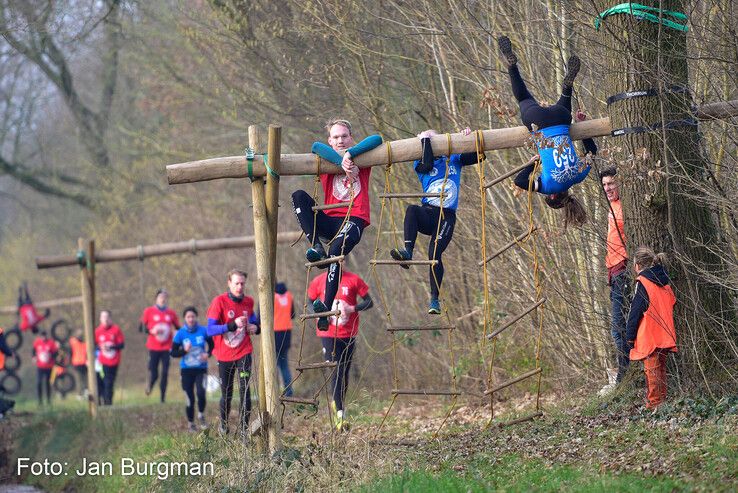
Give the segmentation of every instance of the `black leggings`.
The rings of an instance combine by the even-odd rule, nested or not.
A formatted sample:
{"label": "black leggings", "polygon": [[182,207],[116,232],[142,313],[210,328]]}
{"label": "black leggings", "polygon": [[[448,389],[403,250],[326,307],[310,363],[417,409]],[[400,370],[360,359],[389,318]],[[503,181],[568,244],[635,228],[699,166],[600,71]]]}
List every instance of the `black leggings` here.
{"label": "black leggings", "polygon": [[339,338],[325,337],[321,339],[323,350],[323,354],[325,361],[334,361],[338,363],[334,373],[332,390],[333,398],[337,410],[344,411],[344,398],[347,391],[349,380],[349,374],[355,347],[355,338]]}
{"label": "black leggings", "polygon": [[51,387],[50,383],[51,373],[52,369],[47,369],[37,368],[37,393],[39,405],[43,405],[43,394],[46,394],[47,403],[50,404],[51,402]]}
{"label": "black leggings", "polygon": [[165,402],[165,396],[167,387],[169,366],[170,360],[170,355],[169,351],[161,351],[149,350],[149,362],[148,366],[149,372],[149,389],[152,389],[158,378],[158,370],[159,362],[161,362],[162,370],[160,384],[160,396],[161,402]]}
{"label": "black leggings", "polygon": [[103,405],[112,405],[114,386],[118,368],[117,366],[111,366],[103,365],[103,378],[98,380],[101,388],[100,393],[100,399]]}
{"label": "black leggings", "polygon": [[[437,264],[429,269],[431,293],[433,299],[438,299],[440,287],[444,276],[444,269],[442,261],[442,254],[450,243],[455,228],[456,214],[453,209],[444,209],[440,229],[438,225],[441,208],[423,203],[423,206],[411,205],[407,207],[404,224],[405,249],[412,253],[418,233],[429,235],[430,239],[428,250],[429,254],[429,260],[438,260]],[[436,248],[435,241],[438,233],[438,243]]]}
{"label": "black leggings", "polygon": [[530,131],[534,123],[539,130],[545,128],[557,125],[568,125],[572,123],[571,106],[572,86],[564,86],[560,97],[556,104],[546,107],[541,106],[530,92],[521,76],[516,63],[508,67],[508,71],[511,81],[513,93],[519,104],[521,120]]}
{"label": "black leggings", "polygon": [[181,368],[181,383],[187,399],[186,404],[186,415],[189,422],[193,422],[194,418],[195,392],[197,397],[198,412],[203,413],[206,406],[206,393],[204,385],[204,380],[207,374],[207,370],[203,368]]}
{"label": "black leggings", "polygon": [[238,373],[239,391],[239,414],[243,429],[247,429],[251,407],[251,402],[249,384],[251,372],[252,356],[249,354],[237,360],[224,362],[218,360],[218,366],[221,383],[220,415],[223,426],[227,425],[233,394],[234,378]]}
{"label": "black leggings", "polygon": [[[347,255],[359,242],[366,224],[364,220],[351,215],[344,225],[344,217],[332,217],[319,210],[317,214],[313,214],[312,207],[316,205],[314,199],[303,190],[298,190],[292,194],[293,208],[302,229],[311,245],[316,245],[320,240],[327,241],[333,239],[328,251],[329,256]],[[332,263],[329,267],[326,284],[324,303],[330,310],[338,290],[339,282],[339,263]],[[314,228],[317,234],[317,238],[312,237]]]}
{"label": "black leggings", "polygon": [[84,393],[87,388],[87,365],[74,365],[74,368],[78,374],[79,384],[79,395],[84,395]]}

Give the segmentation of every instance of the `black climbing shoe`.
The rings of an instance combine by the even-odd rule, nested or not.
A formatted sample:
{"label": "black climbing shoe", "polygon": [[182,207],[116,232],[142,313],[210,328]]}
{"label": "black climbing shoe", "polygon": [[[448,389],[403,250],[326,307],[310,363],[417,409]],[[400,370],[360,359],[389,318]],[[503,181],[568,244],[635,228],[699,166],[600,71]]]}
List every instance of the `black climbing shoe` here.
{"label": "black climbing shoe", "polygon": [[498,46],[502,54],[505,58],[506,63],[510,66],[517,64],[518,61],[516,55],[513,53],[512,46],[510,39],[506,36],[500,36],[498,39]]}
{"label": "black climbing shoe", "polygon": [[[399,261],[407,261],[412,260],[412,254],[405,249],[391,249],[390,253],[393,259]],[[405,269],[409,269],[408,265],[401,264],[401,267]]]}

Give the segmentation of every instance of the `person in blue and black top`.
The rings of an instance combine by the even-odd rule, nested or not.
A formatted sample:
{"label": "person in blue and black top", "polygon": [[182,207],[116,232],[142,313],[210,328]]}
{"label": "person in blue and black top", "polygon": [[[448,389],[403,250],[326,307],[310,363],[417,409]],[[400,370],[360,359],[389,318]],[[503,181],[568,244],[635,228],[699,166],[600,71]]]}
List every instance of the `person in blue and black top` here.
{"label": "person in blue and black top", "polygon": [[[553,209],[565,208],[565,225],[581,226],[586,220],[586,213],[580,202],[568,192],[570,187],[584,180],[590,170],[590,166],[580,163],[569,134],[569,130],[572,120],[571,100],[574,80],[580,68],[580,59],[574,54],[569,59],[560,97],[554,105],[546,106],[539,103],[529,91],[517,68],[517,58],[513,51],[509,37],[503,36],[498,39],[498,45],[507,65],[514,95],[519,105],[521,120],[526,127],[533,132],[540,132],[540,138],[535,139],[539,154],[529,161],[528,166],[517,175],[515,183],[518,187],[527,190],[532,186],[532,190],[546,195],[546,204]],[[593,139],[584,139],[583,143],[588,153],[594,155],[598,151]],[[531,185],[530,178],[537,160],[541,161],[541,174]],[[587,117],[578,110],[577,121],[582,121]]]}
{"label": "person in blue and black top", "polygon": [[[448,160],[448,177],[446,174],[447,156],[434,157],[430,138],[438,133],[434,130],[426,130],[418,135],[423,151],[422,159],[414,161],[414,167],[423,188],[423,192],[427,194],[443,193],[443,205],[440,197],[423,197],[420,205],[411,205],[407,208],[404,223],[404,249],[393,249],[390,253],[395,260],[401,261],[412,260],[415,243],[418,233],[430,236],[429,251],[429,259],[438,261],[429,270],[431,294],[428,314],[440,314],[439,292],[444,273],[444,269],[441,256],[451,241],[456,221],[456,212],[458,205],[461,173],[462,167],[478,163],[477,153],[452,154]],[[462,133],[468,136],[472,131],[467,127]],[[479,158],[484,159],[483,153]]]}
{"label": "person in blue and black top", "polygon": [[197,394],[198,420],[200,428],[204,430],[208,427],[204,414],[206,403],[206,394],[204,382],[207,375],[208,359],[214,347],[212,338],[207,336],[207,331],[206,327],[199,325],[197,319],[198,313],[195,307],[190,306],[184,309],[183,314],[185,325],[177,331],[174,337],[170,356],[181,357],[181,377],[182,387],[186,395],[186,413],[189,431],[198,431],[194,421],[195,392]]}

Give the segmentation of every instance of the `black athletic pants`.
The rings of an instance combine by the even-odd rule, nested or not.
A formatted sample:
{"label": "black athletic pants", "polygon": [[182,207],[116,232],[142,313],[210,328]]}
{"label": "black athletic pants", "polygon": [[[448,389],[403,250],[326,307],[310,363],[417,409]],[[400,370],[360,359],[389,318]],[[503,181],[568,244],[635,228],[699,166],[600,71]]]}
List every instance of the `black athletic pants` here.
{"label": "black athletic pants", "polygon": [[152,390],[159,376],[158,369],[160,361],[162,369],[160,383],[160,396],[161,402],[165,402],[165,396],[167,387],[170,358],[170,352],[167,350],[161,351],[149,350],[149,360],[148,364],[149,374],[149,382],[148,387]]}
{"label": "black athletic pants", "polygon": [[[407,207],[404,224],[405,249],[412,253],[414,248],[418,233],[430,236],[429,248],[429,260],[438,260],[437,264],[429,269],[431,293],[433,299],[438,299],[440,287],[444,276],[444,267],[442,261],[442,254],[448,246],[452,238],[456,220],[456,212],[451,209],[444,209],[439,230],[439,218],[441,211],[440,207],[425,204],[421,206],[411,205]],[[438,239],[438,243],[436,248],[436,235]]]}
{"label": "black athletic pants", "polygon": [[99,390],[103,406],[104,405],[112,405],[114,385],[118,368],[117,366],[111,366],[103,365],[104,374],[101,382],[102,386]]}
{"label": "black athletic pants", "polygon": [[46,394],[47,403],[50,404],[51,402],[51,387],[50,383],[51,373],[52,369],[47,369],[37,368],[37,391],[38,401],[39,405],[43,405],[43,394]]}
{"label": "black athletic pants", "polygon": [[566,125],[571,124],[572,120],[571,111],[572,86],[565,86],[559,99],[556,104],[546,107],[541,106],[530,92],[521,76],[516,64],[508,67],[508,71],[512,86],[513,93],[519,104],[521,118],[523,123],[530,130],[533,124],[539,129],[557,125]]}
{"label": "black athletic pants", "polygon": [[84,395],[84,393],[87,388],[87,365],[74,365],[74,368],[78,375],[79,383],[79,395]]}
{"label": "black athletic pants", "polygon": [[336,405],[336,410],[344,410],[344,398],[347,391],[349,380],[349,374],[355,347],[355,338],[339,338],[325,337],[321,339],[323,350],[323,354],[325,361],[337,362],[334,374],[332,387],[333,399]]}
{"label": "black athletic pants", "polygon": [[237,360],[224,362],[218,360],[218,366],[221,383],[220,415],[222,425],[227,426],[228,418],[230,411],[233,394],[234,378],[237,374],[239,385],[239,409],[240,421],[244,430],[247,429],[251,407],[249,384],[251,372],[252,356],[249,354]]}
{"label": "black athletic pants", "polygon": [[[303,190],[298,190],[292,194],[293,208],[302,229],[311,245],[317,244],[320,240],[327,241],[334,239],[327,252],[329,256],[347,255],[359,242],[366,224],[364,220],[351,215],[344,225],[344,217],[331,217],[321,211],[314,215],[312,208],[315,204],[313,198]],[[339,263],[332,263],[329,267],[326,283],[324,302],[326,306],[330,310],[338,290],[339,280]],[[312,237],[314,228],[317,234],[317,238]]]}
{"label": "black athletic pants", "polygon": [[207,374],[207,370],[203,368],[181,368],[181,380],[182,388],[186,395],[186,415],[189,422],[194,421],[195,393],[197,397],[197,405],[199,413],[203,413],[206,406],[206,393],[204,384],[204,380]]}

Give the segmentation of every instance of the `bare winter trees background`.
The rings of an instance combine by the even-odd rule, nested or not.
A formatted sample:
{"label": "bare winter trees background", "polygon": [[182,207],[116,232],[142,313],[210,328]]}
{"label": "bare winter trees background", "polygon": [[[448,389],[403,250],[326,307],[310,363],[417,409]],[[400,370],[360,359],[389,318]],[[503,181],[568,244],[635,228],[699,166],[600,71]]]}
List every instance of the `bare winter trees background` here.
{"label": "bare winter trees background", "polygon": [[[354,121],[357,138],[376,131],[388,139],[409,137],[428,127],[451,132],[464,128],[492,128],[519,125],[519,118],[495,41],[501,33],[512,37],[524,77],[539,100],[556,100],[567,57],[576,51],[584,65],[577,81],[574,104],[593,117],[606,116],[607,77],[618,77],[613,51],[592,24],[598,11],[593,2],[369,1],[249,2],[245,1],[59,2],[0,1],[0,193],[3,258],[0,262],[1,298],[11,304],[18,282],[27,278],[37,299],[70,296],[79,289],[74,269],[49,273],[34,270],[33,256],[74,250],[77,235],[94,237],[100,248],[251,233],[248,182],[236,181],[167,187],[163,167],[167,163],[242,152],[249,123],[282,123],[285,152],[306,152],[311,142],[323,138],[322,123],[330,116],[341,116]],[[594,173],[576,190],[591,215],[583,229],[563,231],[560,217],[533,199],[548,304],[544,312],[544,382],[553,390],[591,389],[602,383],[611,360],[608,289],[604,264],[607,203]],[[192,302],[204,308],[207,300],[224,288],[224,273],[235,264],[254,271],[251,251],[201,254],[99,268],[99,291],[117,294],[108,304],[132,341],[125,360],[143,362],[143,343],[133,331],[138,314],[160,285],[168,286],[176,309]],[[708,280],[723,286],[734,303],[738,281],[738,198],[735,119],[700,124],[710,179],[688,188],[692,199],[708,206],[719,228],[724,267],[717,276],[711,265],[696,266]],[[736,17],[731,0],[714,0],[680,5],[690,18],[688,41],[689,85],[695,104],[736,98]],[[484,390],[490,348],[481,342],[480,318],[476,313],[464,319],[454,337],[457,365],[451,369],[443,337],[426,334],[407,338],[400,347],[398,362],[407,387],[439,387],[454,370],[464,391],[476,399]],[[422,321],[428,296],[427,272],[420,270],[386,272],[389,307],[380,306],[365,315],[357,364],[358,388],[387,390],[392,382],[384,309],[391,310],[399,323]],[[452,245],[446,253],[445,298],[453,317],[473,313],[482,301],[478,176],[473,168],[463,175],[459,220]],[[515,248],[491,263],[490,290],[495,322],[520,311],[533,300],[531,259]],[[486,192],[488,249],[494,250],[528,228],[527,200],[505,182]],[[498,344],[494,375],[500,379],[533,367],[535,324],[529,316],[503,336]],[[722,391],[734,391],[738,357],[733,328],[725,327],[723,365],[708,377]],[[301,301],[305,283],[301,245],[280,251],[279,274]],[[616,139],[603,138],[598,168],[631,165],[640,158]],[[489,153],[483,172],[489,178],[528,159],[529,149]],[[283,179],[281,229],[295,229],[288,194],[299,187],[313,190],[312,178]],[[648,186],[668,175],[678,182],[679,167],[645,160],[636,179]],[[376,223],[353,254],[349,268],[369,279],[368,261],[373,254]],[[417,180],[407,164],[393,166],[394,190],[418,190]],[[684,386],[705,385],[699,376],[701,357],[684,359]],[[308,329],[307,354],[318,359],[318,346]],[[125,383],[144,382],[132,367],[122,374]],[[373,191],[383,188],[382,168],[374,169]],[[684,352],[693,351],[699,336],[681,339]],[[405,206],[394,206],[395,222],[401,224]],[[389,253],[390,235],[383,235],[381,255]],[[372,208],[378,222],[379,201]]]}

